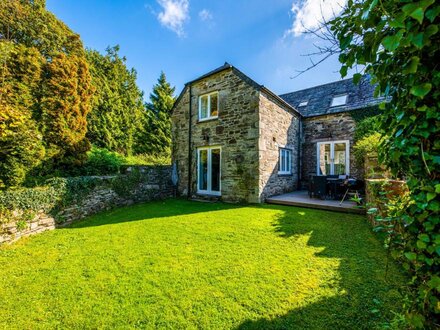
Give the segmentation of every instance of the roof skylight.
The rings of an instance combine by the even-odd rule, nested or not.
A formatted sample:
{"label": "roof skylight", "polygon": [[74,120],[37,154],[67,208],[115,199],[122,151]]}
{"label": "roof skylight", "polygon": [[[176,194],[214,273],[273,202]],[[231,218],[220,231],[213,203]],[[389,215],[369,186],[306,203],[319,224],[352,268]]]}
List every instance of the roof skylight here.
{"label": "roof skylight", "polygon": [[303,101],[299,103],[298,107],[303,107],[308,105],[308,101]]}
{"label": "roof skylight", "polygon": [[342,95],[334,96],[332,100],[331,107],[341,106],[346,104],[347,98],[347,94]]}

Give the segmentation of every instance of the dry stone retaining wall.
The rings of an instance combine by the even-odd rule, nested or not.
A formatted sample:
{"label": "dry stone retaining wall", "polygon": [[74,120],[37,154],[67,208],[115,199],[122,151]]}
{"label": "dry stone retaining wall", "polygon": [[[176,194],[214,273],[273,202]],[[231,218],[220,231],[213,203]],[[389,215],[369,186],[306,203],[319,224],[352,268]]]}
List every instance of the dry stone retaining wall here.
{"label": "dry stone retaining wall", "polygon": [[122,177],[92,177],[98,181],[95,188],[85,195],[73,200],[73,202],[52,214],[53,212],[42,210],[31,212],[27,210],[17,209],[11,210],[11,216],[13,221],[6,223],[0,224],[0,244],[13,242],[22,237],[40,233],[48,230],[52,230],[58,227],[62,227],[93,214],[116,207],[130,205],[136,203],[167,198],[174,196],[175,190],[171,180],[171,166],[162,166],[158,167],[140,167],[141,176],[139,181],[133,188],[129,187],[123,187],[125,180],[119,180],[118,190],[112,180],[117,180]]}

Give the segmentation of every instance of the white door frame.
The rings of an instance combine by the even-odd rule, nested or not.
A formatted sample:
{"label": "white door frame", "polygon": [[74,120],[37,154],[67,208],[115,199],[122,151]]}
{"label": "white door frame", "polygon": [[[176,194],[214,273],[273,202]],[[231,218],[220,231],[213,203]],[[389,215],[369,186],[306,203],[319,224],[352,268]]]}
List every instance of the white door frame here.
{"label": "white door frame", "polygon": [[[197,193],[199,194],[210,195],[221,196],[221,168],[222,150],[220,146],[208,146],[202,147],[197,148]],[[213,191],[212,188],[212,150],[220,150],[219,177],[219,191]],[[207,190],[202,190],[199,185],[200,173],[201,170],[200,165],[200,152],[203,150],[207,150]]]}
{"label": "white door frame", "polygon": [[326,175],[333,175],[334,173],[334,148],[335,144],[342,143],[346,144],[345,155],[345,159],[346,171],[345,175],[349,175],[350,173],[350,162],[349,153],[350,141],[348,140],[335,140],[333,141],[329,141],[317,142],[317,152],[316,161],[317,159],[316,171],[317,175],[321,175],[320,172],[320,146],[322,145],[329,144],[330,146],[330,173]]}

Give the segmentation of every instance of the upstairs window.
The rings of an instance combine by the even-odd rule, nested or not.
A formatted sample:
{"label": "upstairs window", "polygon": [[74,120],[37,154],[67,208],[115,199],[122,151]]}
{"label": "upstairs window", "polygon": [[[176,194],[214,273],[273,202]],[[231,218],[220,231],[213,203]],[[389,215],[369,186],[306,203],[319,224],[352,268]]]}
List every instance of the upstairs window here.
{"label": "upstairs window", "polygon": [[218,92],[214,92],[212,93],[206,94],[199,97],[199,119],[200,121],[218,118],[218,110],[219,106],[218,97]]}
{"label": "upstairs window", "polygon": [[292,152],[290,149],[280,148],[279,159],[279,170],[278,174],[286,175],[290,175],[292,172]]}
{"label": "upstairs window", "polygon": [[298,107],[303,107],[308,105],[308,101],[303,101],[299,103]]}
{"label": "upstairs window", "polygon": [[342,106],[346,104],[347,98],[347,94],[343,94],[345,95],[334,96],[332,100],[331,107],[333,107]]}

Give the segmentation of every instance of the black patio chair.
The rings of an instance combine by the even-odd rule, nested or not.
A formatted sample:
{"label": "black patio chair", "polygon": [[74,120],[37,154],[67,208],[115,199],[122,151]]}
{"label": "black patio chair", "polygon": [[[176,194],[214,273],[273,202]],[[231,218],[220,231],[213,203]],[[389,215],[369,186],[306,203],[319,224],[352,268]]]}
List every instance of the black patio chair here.
{"label": "black patio chair", "polygon": [[315,197],[314,196],[314,186],[313,175],[309,175],[308,188],[308,192],[309,198]]}
{"label": "black patio chair", "polygon": [[325,176],[313,176],[313,192],[314,196],[316,196],[324,200],[327,194],[327,177]]}

